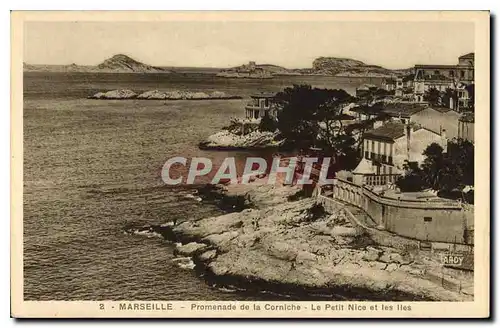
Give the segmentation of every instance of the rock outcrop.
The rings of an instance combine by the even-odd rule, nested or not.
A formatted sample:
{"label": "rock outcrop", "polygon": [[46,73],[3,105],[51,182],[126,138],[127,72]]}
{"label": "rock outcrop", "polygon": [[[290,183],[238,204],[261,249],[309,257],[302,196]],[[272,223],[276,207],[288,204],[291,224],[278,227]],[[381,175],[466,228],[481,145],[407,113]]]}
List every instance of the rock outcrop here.
{"label": "rock outcrop", "polygon": [[185,99],[194,100],[217,99],[238,99],[241,97],[226,94],[225,92],[217,91],[213,91],[208,93],[204,92],[200,92],[182,91],[177,90],[165,91],[153,90],[151,91],[147,91],[137,96],[138,99],[145,99],[168,100],[187,100]]}
{"label": "rock outcrop", "polygon": [[248,62],[250,63],[239,66],[223,70],[216,75],[220,77],[233,78],[258,78],[260,79],[271,78],[276,75],[290,75],[299,74],[280,66],[268,64],[257,64],[254,62]]}
{"label": "rock outcrop", "polygon": [[101,64],[97,65],[97,69],[104,71],[120,72],[129,73],[161,73],[170,72],[163,69],[163,68],[151,66],[137,61],[128,56],[121,54],[117,54],[103,61]]}
{"label": "rock outcrop", "polygon": [[270,78],[281,75],[322,75],[331,76],[354,77],[378,77],[401,76],[407,75],[413,72],[412,68],[393,70],[375,65],[368,65],[361,61],[347,58],[329,57],[319,57],[314,60],[312,64],[312,68],[296,69],[288,69],[280,66],[267,64],[265,65],[259,65],[254,62],[221,71],[217,75],[221,77],[240,78]]}
{"label": "rock outcrop", "polygon": [[119,90],[115,90],[104,92],[99,92],[88,98],[97,99],[133,99],[137,97],[137,94],[131,90],[125,89],[121,89]]}
{"label": "rock outcrop", "polygon": [[[172,231],[178,240],[186,244],[177,248],[183,255],[192,256],[197,266],[201,266],[205,276],[222,283],[227,282],[244,284],[247,289],[253,287],[303,293],[316,292],[344,297],[353,300],[423,300],[459,301],[472,300],[471,296],[448,290],[426,278],[426,272],[438,272],[438,267],[406,252],[376,245],[364,235],[356,235],[342,211],[329,216],[319,208],[314,199],[308,198],[295,201],[287,201],[298,191],[298,187],[280,187],[263,184],[259,179],[247,185],[229,185],[220,190],[228,196],[243,195],[252,201],[254,207],[241,211],[195,221],[186,221],[174,227]],[[339,227],[347,228],[339,233]]]}
{"label": "rock outcrop", "polygon": [[139,95],[131,90],[123,89],[121,90],[115,90],[104,92],[99,92],[89,97],[92,99],[130,99],[159,100],[189,100],[234,99],[239,99],[239,96],[232,96],[220,91],[214,91],[209,93],[201,92],[195,92],[174,90],[166,91],[153,90],[144,92]]}
{"label": "rock outcrop", "polygon": [[254,149],[278,147],[283,144],[284,140],[277,140],[277,133],[256,131],[243,135],[233,133],[225,130],[226,131],[221,131],[210,136],[204,141],[199,144],[200,149]]}
{"label": "rock outcrop", "polygon": [[23,63],[23,70],[27,72],[70,72],[93,73],[173,73],[170,70],[145,64],[135,60],[128,56],[121,54],[117,54],[105,60],[97,66],[79,65],[73,63],[69,65],[32,65]]}
{"label": "rock outcrop", "polygon": [[340,76],[372,76],[374,77],[393,76],[397,74],[393,71],[376,65],[368,65],[361,61],[347,58],[327,57],[319,57],[313,61],[313,72],[316,74],[320,74]]}

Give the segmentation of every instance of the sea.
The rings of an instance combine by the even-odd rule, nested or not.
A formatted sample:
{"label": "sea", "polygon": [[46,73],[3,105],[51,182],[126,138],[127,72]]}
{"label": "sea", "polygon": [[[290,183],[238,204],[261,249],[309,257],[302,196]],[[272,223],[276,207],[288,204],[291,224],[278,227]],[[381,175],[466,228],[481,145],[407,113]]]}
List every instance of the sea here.
{"label": "sea", "polygon": [[[195,157],[209,157],[219,163],[228,156],[244,159],[250,152],[207,151],[198,149],[197,143],[229,124],[230,117],[244,117],[244,106],[251,94],[262,91],[279,91],[294,84],[308,84],[324,88],[341,88],[353,94],[357,86],[366,83],[380,84],[378,79],[313,76],[286,76],[269,79],[230,79],[217,77],[213,74],[191,72],[170,74],[110,74],[26,72],[24,76],[24,102],[23,117],[24,151],[23,171],[24,183],[23,199],[24,221],[24,300],[285,300],[289,295],[249,292],[209,284],[193,270],[180,267],[174,261],[173,244],[153,234],[138,235],[126,233],[127,227],[161,224],[174,219],[179,222],[198,219],[224,213],[216,204],[197,200],[192,195],[196,186],[166,186],[161,179],[161,170],[166,160],[174,156]],[[95,100],[86,98],[96,92],[127,88],[136,92],[155,90],[223,91],[244,99],[191,101],[133,100]]]}

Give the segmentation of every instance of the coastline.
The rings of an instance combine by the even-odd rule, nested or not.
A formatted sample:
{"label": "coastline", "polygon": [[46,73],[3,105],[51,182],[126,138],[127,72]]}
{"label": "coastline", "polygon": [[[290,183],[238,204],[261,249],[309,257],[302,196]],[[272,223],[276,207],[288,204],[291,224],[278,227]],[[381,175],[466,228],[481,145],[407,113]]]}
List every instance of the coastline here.
{"label": "coastline", "polygon": [[472,296],[445,289],[425,278],[425,271],[437,271],[438,267],[421,259],[417,255],[378,245],[364,235],[358,233],[341,212],[330,215],[324,212],[314,198],[300,198],[300,188],[293,186],[277,186],[264,184],[259,178],[247,185],[230,185],[213,188],[209,191],[209,197],[228,202],[231,212],[220,216],[210,217],[195,221],[185,221],[179,224],[168,224],[152,228],[166,239],[177,243],[175,253],[184,257],[192,257],[196,272],[209,283],[219,286],[261,292],[284,293],[290,297],[362,300],[471,301]]}

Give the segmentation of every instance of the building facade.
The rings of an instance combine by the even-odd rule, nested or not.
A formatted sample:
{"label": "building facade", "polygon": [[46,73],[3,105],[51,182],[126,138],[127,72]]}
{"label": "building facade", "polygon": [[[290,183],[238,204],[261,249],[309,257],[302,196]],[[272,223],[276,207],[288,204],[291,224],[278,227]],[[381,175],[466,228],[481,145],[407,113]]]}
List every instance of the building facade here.
{"label": "building facade", "polygon": [[[474,52],[458,57],[458,64],[454,65],[415,65],[414,92],[414,99],[418,102],[424,102],[424,96],[427,91],[432,88],[436,89],[441,92],[445,92],[447,89],[458,90],[462,85],[462,91],[459,95],[459,102],[469,98],[468,96],[463,90],[466,85],[474,83]],[[458,104],[449,104],[454,108],[459,107],[460,103]]]}
{"label": "building facade", "polygon": [[263,117],[267,114],[272,118],[276,118],[277,114],[277,109],[273,102],[275,94],[271,93],[262,93],[256,94],[251,96],[251,100],[245,107],[245,118],[252,120],[257,120]]}
{"label": "building facade", "polygon": [[367,132],[363,136],[362,147],[363,157],[359,164],[353,171],[353,181],[358,184],[363,185],[385,185],[394,183],[401,174],[403,174],[405,164],[410,163],[414,163],[421,164],[425,159],[423,152],[430,144],[435,143],[441,145],[445,150],[447,144],[446,131],[444,130],[439,133],[422,127],[413,123],[404,124],[400,122],[391,121],[377,128]]}

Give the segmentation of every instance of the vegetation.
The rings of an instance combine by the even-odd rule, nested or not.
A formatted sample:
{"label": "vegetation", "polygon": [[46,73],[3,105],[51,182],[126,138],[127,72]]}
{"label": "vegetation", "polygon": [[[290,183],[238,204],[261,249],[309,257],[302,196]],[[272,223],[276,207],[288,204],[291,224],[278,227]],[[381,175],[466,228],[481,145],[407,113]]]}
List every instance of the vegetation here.
{"label": "vegetation", "polygon": [[266,112],[264,116],[262,117],[260,122],[259,125],[259,130],[261,131],[265,131],[274,132],[277,128],[276,122],[269,116],[267,112]]}
{"label": "vegetation", "polygon": [[419,191],[430,188],[447,195],[452,195],[454,192],[462,190],[465,186],[470,186],[474,185],[474,146],[470,141],[462,139],[454,139],[448,143],[446,153],[441,146],[435,143],[428,146],[423,153],[426,157],[424,163],[419,167],[414,164],[407,164],[405,168],[408,173],[395,183],[402,191]]}
{"label": "vegetation", "polygon": [[426,101],[430,104],[436,106],[440,105],[441,99],[441,95],[440,91],[435,88],[429,88],[424,94],[423,98],[425,102]]}
{"label": "vegetation", "polygon": [[[441,92],[435,88],[431,88],[426,91],[424,95],[424,100],[435,106],[440,106],[457,110],[459,105],[458,104],[459,97],[458,96],[458,90],[457,92],[458,85],[456,85],[452,88],[448,88],[443,92]],[[465,107],[466,108],[460,108],[461,110],[465,109],[474,111],[474,93],[475,89],[474,84],[470,84],[464,87],[466,92],[467,92],[469,100]]]}
{"label": "vegetation", "polygon": [[367,91],[361,95],[359,96],[359,100],[365,104],[365,105],[369,105],[388,96],[394,95],[396,91],[390,91],[374,86],[373,87],[369,87]]}
{"label": "vegetation", "polygon": [[458,99],[458,95],[456,90],[449,88],[447,88],[443,94],[441,96],[441,102],[442,106],[449,108],[451,108],[450,104],[451,105],[452,103],[454,108],[455,107]]}
{"label": "vegetation", "polygon": [[325,156],[331,156],[336,158],[336,162],[341,164],[340,169],[352,169],[359,159],[359,153],[356,149],[354,137],[346,129],[343,122],[351,117],[344,113],[344,109],[347,104],[352,103],[355,99],[344,90],[338,89],[325,89],[313,88],[309,85],[295,85],[277,94],[275,100],[279,110],[277,126],[283,138],[289,143],[300,149],[309,149],[313,147],[318,147],[322,149]]}

